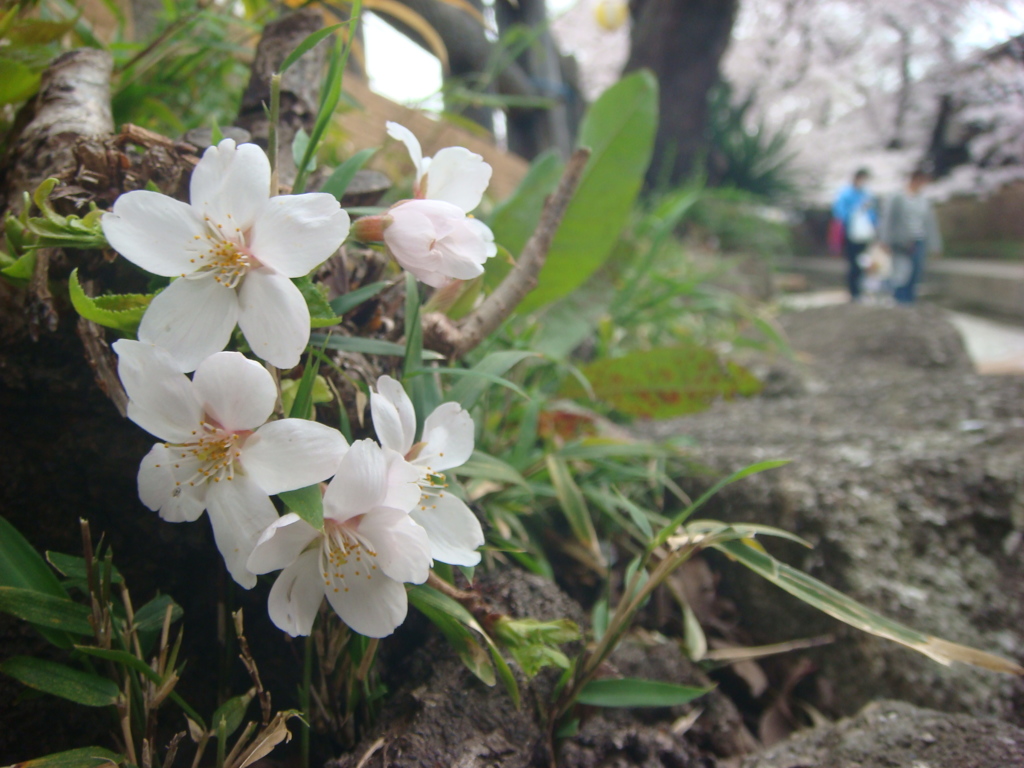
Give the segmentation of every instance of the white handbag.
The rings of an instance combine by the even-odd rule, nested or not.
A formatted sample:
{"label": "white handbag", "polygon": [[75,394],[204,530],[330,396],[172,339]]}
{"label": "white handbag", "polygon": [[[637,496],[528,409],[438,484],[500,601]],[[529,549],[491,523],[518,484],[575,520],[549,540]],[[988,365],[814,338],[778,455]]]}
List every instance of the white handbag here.
{"label": "white handbag", "polygon": [[874,239],[876,233],[875,226],[868,211],[863,207],[859,207],[852,214],[850,220],[849,229],[847,235],[851,242],[860,243],[868,243]]}

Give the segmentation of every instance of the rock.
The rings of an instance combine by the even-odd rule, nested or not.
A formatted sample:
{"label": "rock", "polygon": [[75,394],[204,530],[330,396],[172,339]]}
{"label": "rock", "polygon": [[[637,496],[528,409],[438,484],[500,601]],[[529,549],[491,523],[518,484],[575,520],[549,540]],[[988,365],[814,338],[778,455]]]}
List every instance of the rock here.
{"label": "rock", "polygon": [[[763,543],[775,555],[875,609],[918,630],[1019,660],[1024,656],[1022,535],[1024,531],[1024,377],[980,377],[973,374],[955,331],[933,307],[883,308],[850,305],[809,311],[782,318],[796,351],[806,358],[805,385],[773,397],[718,405],[701,415],[641,428],[648,436],[689,435],[699,443],[694,458],[708,467],[710,476],[685,479],[686,490],[699,494],[718,477],[765,459],[790,458],[791,465],[750,477],[723,490],[699,514],[707,518],[764,523],[798,533],[816,546],[813,550],[766,538]],[[1018,679],[961,665],[945,667],[900,646],[845,627],[737,565],[715,557],[711,563],[723,577],[718,590],[737,604],[738,621],[761,644],[835,632],[838,643],[808,652],[836,693],[815,703],[834,714],[849,714],[878,697],[900,698],[922,706],[996,716],[1021,724],[1024,687]]]}
{"label": "rock", "polygon": [[944,713],[918,708],[904,702],[881,701],[869,705],[854,717],[799,733],[742,763],[742,768],[893,768],[1007,768],[1024,765],[1024,730],[999,720]]}

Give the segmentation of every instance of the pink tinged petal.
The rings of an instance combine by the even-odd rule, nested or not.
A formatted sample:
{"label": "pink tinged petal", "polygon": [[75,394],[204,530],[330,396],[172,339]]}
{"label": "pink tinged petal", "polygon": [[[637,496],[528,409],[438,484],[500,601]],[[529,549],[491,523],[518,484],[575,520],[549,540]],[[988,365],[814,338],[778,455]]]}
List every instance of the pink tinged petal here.
{"label": "pink tinged petal", "polygon": [[291,369],[299,363],[310,336],[310,317],[307,305],[300,291],[288,278],[269,269],[263,268],[248,272],[238,293],[239,307],[238,323],[254,354],[281,369]]}
{"label": "pink tinged petal", "polygon": [[483,272],[483,264],[495,251],[492,234],[490,245],[482,237],[483,232],[491,234],[487,227],[474,219],[463,218],[451,232],[437,241],[435,248],[440,256],[438,270],[451,277],[459,279],[472,279]]}
{"label": "pink tinged petal", "polygon": [[402,583],[388,578],[379,570],[368,570],[365,561],[357,561],[352,557],[348,562],[330,573],[329,584],[325,589],[328,600],[341,619],[353,630],[367,637],[384,637],[390,635],[405,619],[408,609],[406,590]]}
{"label": "pink tinged petal", "polygon": [[376,385],[377,393],[371,392],[371,412],[375,430],[382,446],[397,451],[403,455],[407,454],[411,448],[415,439],[416,417],[412,402],[401,383],[389,376],[385,375],[378,378]]}
{"label": "pink tinged petal", "polygon": [[461,466],[472,456],[475,443],[475,428],[472,416],[457,403],[449,402],[440,405],[428,416],[424,424],[422,441],[425,445],[412,463],[431,472],[437,472]]}
{"label": "pink tinged petal", "polygon": [[271,619],[276,626],[292,636],[306,636],[310,634],[325,591],[324,581],[319,570],[319,549],[304,553],[293,563],[283,570],[276,580],[270,592],[268,600],[268,611]]}
{"label": "pink tinged petal", "polygon": [[223,557],[228,571],[238,584],[247,589],[253,588],[257,577],[246,568],[246,563],[263,531],[279,517],[268,495],[253,482],[243,475],[235,475],[234,480],[223,480],[218,483],[208,483],[207,505],[216,543]]}
{"label": "pink tinged petal", "polygon": [[206,357],[223,350],[227,345],[238,318],[238,301],[234,290],[216,283],[211,274],[200,277],[178,279],[156,296],[143,316],[138,333],[139,339],[167,349],[181,372],[193,371]]}
{"label": "pink tinged petal", "polygon": [[435,560],[453,565],[474,566],[480,562],[481,556],[477,550],[485,541],[480,522],[466,504],[448,491],[437,497],[424,497],[423,501],[410,513],[410,517],[426,530],[429,539],[431,556]]}
{"label": "pink tinged petal", "polygon": [[475,218],[467,218],[466,223],[467,227],[478,237],[483,244],[483,252],[486,260],[496,255],[497,251],[497,247],[494,241],[494,236],[492,231],[487,225]]}
{"label": "pink tinged petal", "polygon": [[190,380],[179,371],[174,361],[166,351],[147,343],[119,339],[112,347],[118,355],[118,372],[129,398],[128,415],[135,423],[161,439],[176,442],[187,440],[198,427],[202,418],[202,408],[192,389]]}
{"label": "pink tinged petal", "polygon": [[159,512],[161,518],[169,522],[192,522],[199,518],[205,509],[206,484],[190,486],[182,481],[182,476],[186,478],[194,474],[199,462],[192,457],[188,460],[183,460],[164,444],[156,444],[141,462],[138,474],[138,484],[140,499],[149,509]]}
{"label": "pink tinged petal", "polygon": [[347,212],[341,209],[338,200],[331,195],[318,193],[273,197],[263,206],[252,228],[248,246],[259,262],[288,277],[297,278],[305,275],[332,255],[344,241],[349,232],[350,220]]}
{"label": "pink tinged petal", "polygon": [[212,225],[231,240],[241,241],[244,233],[254,224],[262,206],[269,198],[271,173],[269,161],[264,151],[254,144],[236,145],[232,139],[224,139],[215,147],[209,147],[194,170],[190,182],[190,204],[203,216],[208,216]]}
{"label": "pink tinged petal", "polygon": [[273,411],[277,396],[277,390],[272,376],[263,366],[236,352],[219,352],[206,358],[197,368],[193,378],[193,388],[207,415],[213,418],[220,426],[229,431],[240,431],[253,430],[265,423]]}
{"label": "pink tinged petal", "polygon": [[381,448],[370,439],[355,441],[342,459],[336,475],[328,486],[324,496],[324,516],[341,523],[381,505],[387,493],[387,461]]}
{"label": "pink tinged petal", "polygon": [[416,169],[416,182],[419,183],[425,171],[423,157],[421,147],[419,142],[411,131],[405,127],[397,123],[388,121],[386,125],[388,135],[404,144]]}
{"label": "pink tinged petal", "polygon": [[423,476],[423,471],[406,461],[400,453],[384,447],[384,451],[387,461],[387,481],[388,485],[387,494],[382,504],[384,506],[408,512],[418,503],[422,494],[419,484],[420,480]]}
{"label": "pink tinged petal", "polygon": [[198,249],[197,244],[205,241],[207,231],[202,218],[191,206],[156,192],[140,190],[121,195],[115,202],[112,213],[105,214],[100,222],[108,243],[125,258],[149,272],[170,277],[192,272],[197,268],[191,260]]}
{"label": "pink tinged petal", "polygon": [[284,419],[265,424],[245,442],[241,461],[247,474],[262,488],[271,495],[308,486],[326,480],[335,474],[348,448],[347,441],[338,430],[316,422],[300,419]]}
{"label": "pink tinged petal", "polygon": [[404,511],[379,506],[366,514],[360,521],[357,529],[359,537],[371,545],[377,556],[372,559],[386,576],[400,582],[423,583],[428,578],[431,561],[431,549],[427,532]]}
{"label": "pink tinged petal", "polygon": [[[295,513],[289,513],[276,520],[264,530],[246,563],[246,569],[255,574],[263,574],[284,568],[295,562],[307,547],[316,539],[322,535]],[[324,589],[321,584],[321,596]]]}
{"label": "pink tinged petal", "polygon": [[422,280],[422,275],[429,275],[439,263],[439,255],[431,250],[437,237],[433,221],[417,209],[418,204],[425,201],[409,201],[392,208],[390,214],[392,221],[384,230],[384,241],[395,260],[404,268]]}
{"label": "pink tinged petal", "polygon": [[426,198],[448,202],[468,213],[479,205],[492,175],[492,169],[481,156],[461,147],[451,147],[440,150],[431,160],[427,175]]}

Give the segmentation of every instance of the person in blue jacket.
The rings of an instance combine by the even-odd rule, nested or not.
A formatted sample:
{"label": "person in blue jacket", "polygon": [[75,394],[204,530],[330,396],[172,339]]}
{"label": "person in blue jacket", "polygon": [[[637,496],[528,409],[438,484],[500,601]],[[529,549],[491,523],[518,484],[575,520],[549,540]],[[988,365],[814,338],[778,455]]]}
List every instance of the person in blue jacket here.
{"label": "person in blue jacket", "polygon": [[[845,186],[839,191],[832,208],[832,216],[839,221],[843,228],[843,253],[847,261],[848,270],[847,275],[848,287],[852,302],[858,302],[861,296],[862,268],[858,259],[873,239],[877,221],[877,211],[876,200],[866,187],[871,172],[866,168],[860,168],[855,173],[851,183]],[[865,220],[871,224],[866,226]]]}

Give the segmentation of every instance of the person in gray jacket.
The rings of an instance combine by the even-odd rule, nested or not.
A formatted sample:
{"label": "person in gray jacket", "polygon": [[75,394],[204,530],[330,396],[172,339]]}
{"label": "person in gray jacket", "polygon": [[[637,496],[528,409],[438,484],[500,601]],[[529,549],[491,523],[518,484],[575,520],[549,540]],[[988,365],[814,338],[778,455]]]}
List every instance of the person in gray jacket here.
{"label": "person in gray jacket", "polygon": [[923,190],[932,179],[931,174],[926,170],[918,168],[910,175],[906,189],[889,197],[884,207],[879,232],[879,240],[889,251],[893,258],[893,274],[894,296],[897,302],[907,304],[914,302],[918,285],[923,275],[923,268],[926,255],[942,252],[942,240],[934,210],[930,202],[923,194]]}

